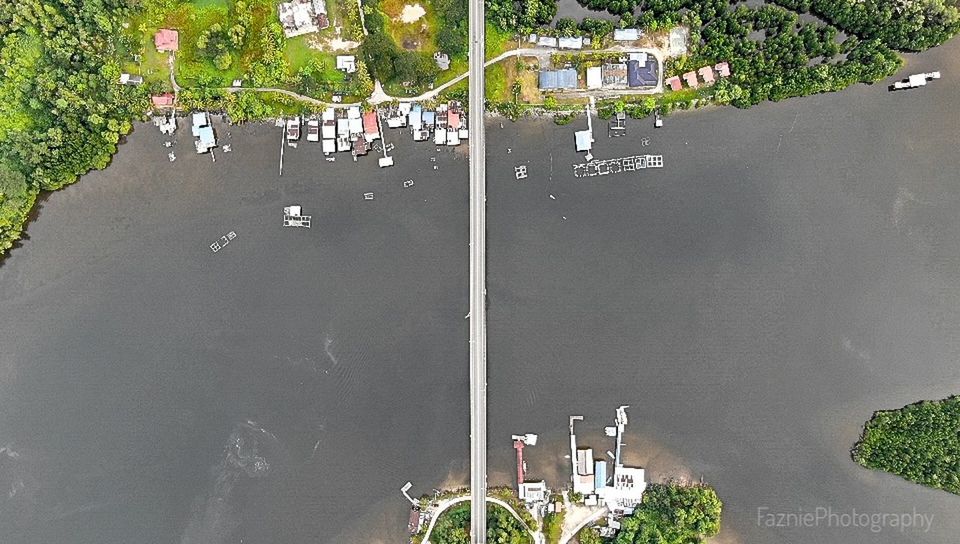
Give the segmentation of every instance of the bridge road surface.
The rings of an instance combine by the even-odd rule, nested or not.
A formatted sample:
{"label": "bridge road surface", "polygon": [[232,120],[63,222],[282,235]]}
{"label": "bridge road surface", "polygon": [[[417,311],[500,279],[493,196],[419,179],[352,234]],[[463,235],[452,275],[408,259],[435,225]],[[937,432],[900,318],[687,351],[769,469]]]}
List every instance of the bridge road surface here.
{"label": "bridge road surface", "polygon": [[469,141],[470,203],[470,360],[471,492],[471,544],[486,544],[486,430],[486,308],[485,263],[485,192],[484,57],[485,53],[484,40],[484,0],[471,0],[469,7],[469,125],[471,132]]}

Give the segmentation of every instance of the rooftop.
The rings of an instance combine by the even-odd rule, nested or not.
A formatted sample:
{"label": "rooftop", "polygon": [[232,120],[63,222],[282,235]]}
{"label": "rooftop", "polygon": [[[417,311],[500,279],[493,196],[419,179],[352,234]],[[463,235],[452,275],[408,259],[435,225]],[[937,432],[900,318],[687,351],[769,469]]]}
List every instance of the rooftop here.
{"label": "rooftop", "polygon": [[161,52],[170,51],[178,51],[178,31],[170,29],[159,29],[154,36],[156,49]]}

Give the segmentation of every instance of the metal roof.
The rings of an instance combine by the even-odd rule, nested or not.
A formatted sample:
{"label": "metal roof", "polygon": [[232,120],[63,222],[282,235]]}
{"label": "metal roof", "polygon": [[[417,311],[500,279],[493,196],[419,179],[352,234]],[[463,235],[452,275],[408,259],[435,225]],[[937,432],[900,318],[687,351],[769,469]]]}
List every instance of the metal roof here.
{"label": "metal roof", "polygon": [[569,68],[568,69],[552,70],[541,70],[539,74],[539,87],[546,90],[557,89],[577,89],[577,73],[575,69]]}

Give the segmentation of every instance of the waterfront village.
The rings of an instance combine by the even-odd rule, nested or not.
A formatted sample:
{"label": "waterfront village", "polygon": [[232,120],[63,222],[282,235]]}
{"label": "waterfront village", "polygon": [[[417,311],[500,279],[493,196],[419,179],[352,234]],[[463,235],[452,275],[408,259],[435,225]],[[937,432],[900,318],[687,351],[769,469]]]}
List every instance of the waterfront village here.
{"label": "waterfront village", "polygon": [[[573,132],[571,142],[589,164],[595,139],[591,115],[596,113],[596,99],[695,90],[731,75],[729,64],[725,62],[702,66],[678,76],[664,78],[664,58],[685,54],[687,35],[684,28],[679,26],[653,40],[636,28],[615,29],[611,36],[613,45],[591,50],[591,38],[530,34],[518,38],[515,50],[509,49],[500,59],[515,58],[517,65],[524,64],[535,77],[533,82],[518,79],[514,86],[518,93],[529,94],[524,87],[535,82],[538,96],[564,100],[569,114],[584,112],[587,126]],[[310,104],[309,112],[290,115],[276,120],[289,147],[297,147],[302,139],[332,162],[341,153],[347,153],[355,161],[375,150],[380,168],[392,166],[395,160],[389,154],[393,146],[384,141],[384,128],[408,130],[414,141],[456,147],[469,138],[467,115],[459,99],[444,99],[443,91],[466,77],[465,73],[418,96],[397,98],[385,94],[378,81],[372,96],[360,102],[344,103],[344,94],[332,93],[328,104],[306,96],[297,96]],[[152,94],[151,99],[153,122],[165,135],[177,130],[178,92],[174,71],[176,56],[182,45],[180,30],[173,28],[158,28],[152,37],[156,54],[167,55],[173,90]],[[278,4],[276,14],[287,40],[310,36],[331,26],[324,0],[294,0]],[[212,111],[193,112],[191,131],[197,153],[213,153],[219,147]],[[347,79],[363,70],[361,62],[355,54],[336,54],[335,69]],[[625,115],[621,110],[608,120],[608,136],[625,135]],[[141,85],[145,81],[141,75],[123,72],[119,78],[122,85]],[[448,71],[451,63],[449,56],[437,50],[433,56],[438,70]],[[576,176],[603,175],[610,170],[598,162]],[[229,92],[241,92],[245,90],[243,79],[235,79]],[[645,156],[639,168],[663,164]],[[662,126],[663,117],[656,111],[655,126]],[[167,155],[171,162],[177,158],[172,149]],[[228,144],[221,151],[230,152]]]}
{"label": "waterfront village", "polygon": [[[645,468],[625,465],[623,459],[624,433],[628,423],[627,406],[621,406],[616,409],[613,425],[604,427],[604,434],[614,442],[610,450],[596,450],[578,443],[575,426],[585,418],[577,415],[569,416],[569,465],[566,485],[559,489],[551,489],[544,480],[528,473],[524,451],[538,444],[538,435],[530,433],[510,437],[516,456],[516,474],[514,488],[491,488],[488,502],[505,508],[521,523],[534,544],[549,544],[573,542],[588,542],[587,531],[601,539],[613,538],[621,528],[621,522],[642,504],[648,485]],[[401,489],[401,493],[411,504],[408,526],[411,544],[444,544],[446,539],[435,534],[439,518],[459,504],[467,503],[470,497],[467,489],[439,490],[415,500],[409,493],[414,484],[407,482]],[[701,482],[690,483],[673,480],[669,485],[689,490],[712,490]]]}

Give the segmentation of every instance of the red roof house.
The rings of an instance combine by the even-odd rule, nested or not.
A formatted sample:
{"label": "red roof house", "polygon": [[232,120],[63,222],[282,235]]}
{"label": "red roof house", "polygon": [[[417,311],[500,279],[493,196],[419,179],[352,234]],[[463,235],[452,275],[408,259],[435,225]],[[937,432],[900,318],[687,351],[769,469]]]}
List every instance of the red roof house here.
{"label": "red roof house", "polygon": [[174,105],[174,96],[171,92],[158,95],[153,95],[151,98],[152,104],[157,107],[168,107]]}
{"label": "red roof house", "polygon": [[731,73],[727,62],[720,62],[713,67],[717,70],[719,77],[729,77]]}
{"label": "red roof house", "polygon": [[699,87],[699,82],[697,78],[696,72],[690,71],[691,72],[684,73],[682,77],[689,87],[694,88]]}
{"label": "red roof house", "polygon": [[362,117],[365,136],[368,141],[371,141],[379,138],[379,131],[377,119],[377,115],[375,111],[364,112]]}
{"label": "red roof house", "polygon": [[155,46],[159,52],[172,51],[178,51],[178,33],[176,30],[168,29],[160,29],[155,35]]}
{"label": "red roof house", "polygon": [[668,84],[673,91],[678,91],[682,89],[682,84],[680,78],[676,76],[674,76],[666,80],[667,86]]}
{"label": "red roof house", "polygon": [[699,69],[698,72],[703,79],[706,84],[710,84],[715,81],[714,74],[713,70],[711,66],[704,66]]}
{"label": "red roof house", "polygon": [[448,115],[448,127],[454,129],[460,129],[460,118],[459,113],[454,111],[450,111]]}

